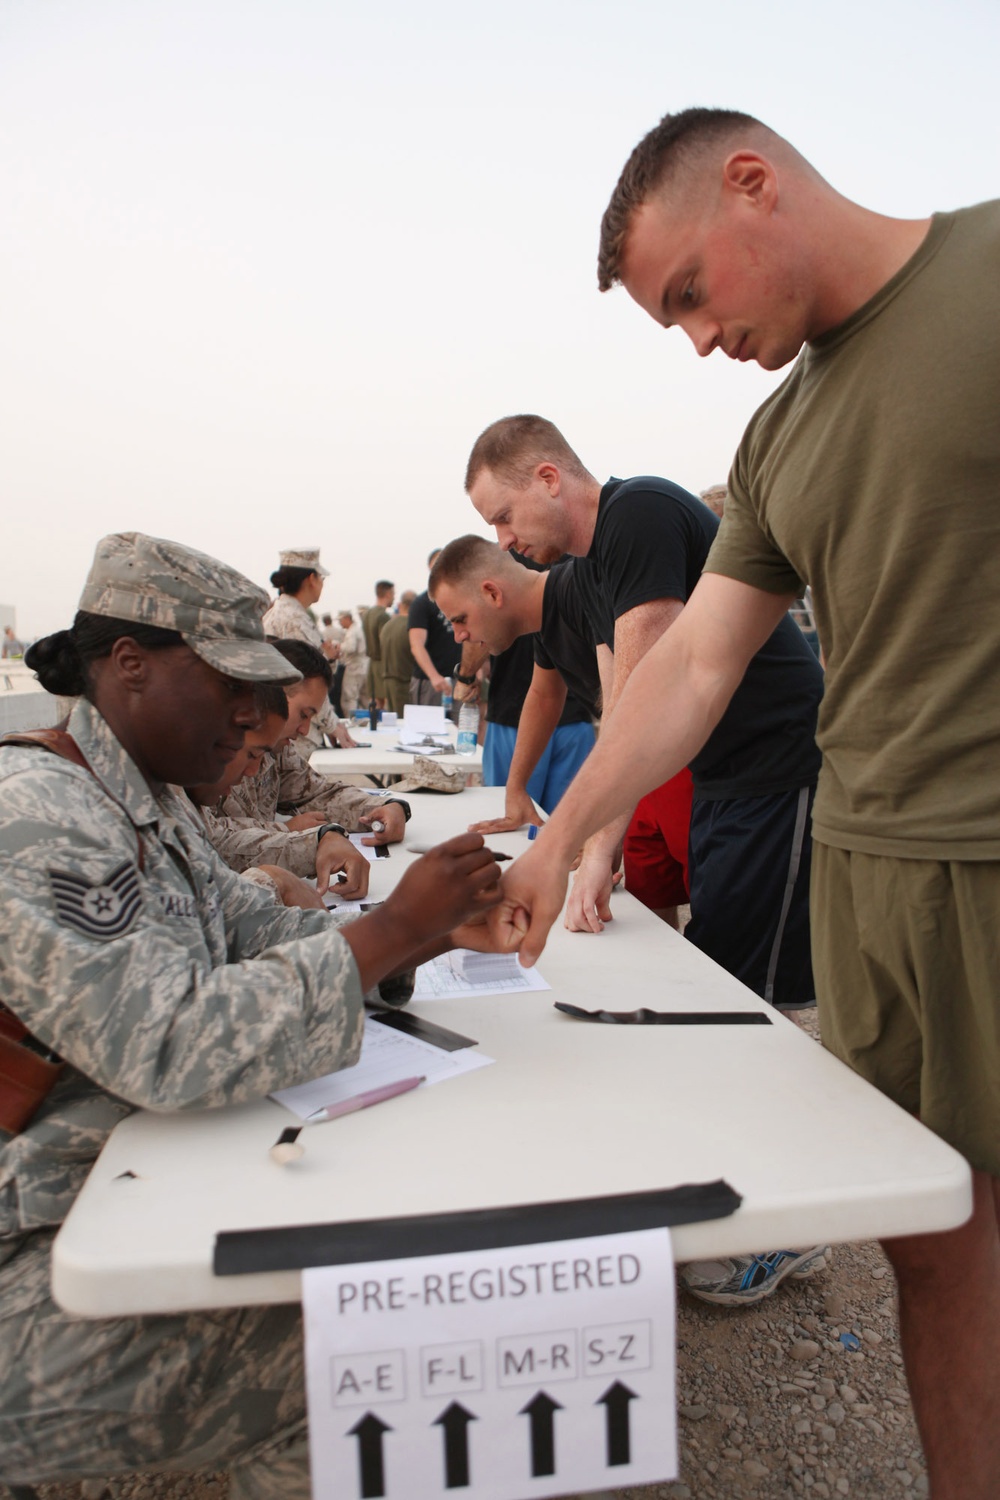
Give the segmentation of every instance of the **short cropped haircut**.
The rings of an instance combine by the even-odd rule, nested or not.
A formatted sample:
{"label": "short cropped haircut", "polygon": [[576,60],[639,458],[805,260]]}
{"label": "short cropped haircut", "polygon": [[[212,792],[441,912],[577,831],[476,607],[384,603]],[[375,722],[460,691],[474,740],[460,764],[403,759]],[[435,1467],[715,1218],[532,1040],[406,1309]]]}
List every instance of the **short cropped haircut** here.
{"label": "short cropped haircut", "polygon": [[623,169],[602,220],[598,258],[598,288],[603,293],[621,280],[621,260],[634,213],[678,172],[695,165],[707,146],[711,147],[741,131],[763,128],[760,121],[742,112],[698,107],[667,115],[635,147]]}
{"label": "short cropped haircut", "polygon": [[386,580],[380,580],[375,583],[375,590],[376,598],[380,597],[393,590],[395,586],[393,582]]}
{"label": "short cropped haircut", "polygon": [[333,671],[328,660],[320,650],[307,642],[297,639],[280,639],[268,636],[269,643],[286,658],[295,669],[299,671],[303,680],[322,678],[328,689],[332,686]]}
{"label": "short cropped haircut", "polygon": [[481,472],[487,469],[502,480],[519,488],[527,487],[536,465],[549,460],[581,478],[590,477],[583,463],[556,426],[546,418],[531,414],[520,414],[499,419],[484,430],[475,443],[468,461],[464,488],[469,492]]}
{"label": "short cropped haircut", "polygon": [[259,683],[254,686],[254,696],[255,706],[262,720],[272,717],[287,719],[289,710],[287,696],[282,685],[275,683]]}
{"label": "short cropped haircut", "polygon": [[436,590],[442,583],[456,585],[475,579],[480,582],[486,575],[501,578],[512,569],[520,567],[496,543],[474,534],[466,534],[450,542],[439,554],[428,581],[428,592],[433,599]]}

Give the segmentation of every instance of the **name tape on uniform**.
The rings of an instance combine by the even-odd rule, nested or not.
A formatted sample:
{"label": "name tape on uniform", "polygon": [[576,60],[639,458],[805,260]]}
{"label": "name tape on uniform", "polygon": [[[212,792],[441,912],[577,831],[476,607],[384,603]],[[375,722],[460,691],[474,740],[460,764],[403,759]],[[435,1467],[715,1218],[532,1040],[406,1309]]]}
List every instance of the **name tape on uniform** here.
{"label": "name tape on uniform", "polygon": [[669,1230],[650,1230],[485,1251],[307,1269],[302,1273],[313,1500],[411,1500],[459,1491],[478,1500],[515,1500],[670,1480],[677,1476],[674,1279]]}

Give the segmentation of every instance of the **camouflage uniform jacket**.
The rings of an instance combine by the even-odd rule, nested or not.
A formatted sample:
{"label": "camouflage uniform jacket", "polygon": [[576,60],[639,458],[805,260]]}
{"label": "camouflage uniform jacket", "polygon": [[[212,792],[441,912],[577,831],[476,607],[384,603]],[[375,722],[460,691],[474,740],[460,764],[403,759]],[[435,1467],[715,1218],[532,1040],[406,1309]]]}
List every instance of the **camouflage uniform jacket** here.
{"label": "camouflage uniform jacket", "polygon": [[279,751],[277,756],[265,755],[259,773],[237,784],[217,809],[202,809],[212,845],[231,868],[241,872],[255,864],[270,863],[307,878],[315,875],[318,830],[289,831],[277,818],[277,813],[314,812],[355,832],[360,814],[374,812],[384,800],[359,788],[333,782],[313,771],[292,744]]}
{"label": "camouflage uniform jacket", "polygon": [[356,1061],[364,1014],[358,972],[349,948],[326,913],[285,908],[222,865],[177,793],[168,788],[156,797],[96,709],[80,699],[68,727],[95,774],[37,748],[0,747],[0,882],[5,920],[0,949],[0,994],[33,1035],[67,1062],[59,1080],[25,1130],[15,1138],[0,1131],[0,1262],[13,1253],[22,1233],[62,1222],[111,1129],[136,1106],[161,1111],[239,1104]]}
{"label": "camouflage uniform jacket", "polygon": [[[264,616],[263,623],[266,634],[281,639],[300,639],[322,651],[323,640],[320,630],[306,608],[292,595],[280,594]],[[325,703],[319,710],[312,721],[307,738],[313,749],[322,746],[324,734],[334,735],[338,721],[331,704]]]}

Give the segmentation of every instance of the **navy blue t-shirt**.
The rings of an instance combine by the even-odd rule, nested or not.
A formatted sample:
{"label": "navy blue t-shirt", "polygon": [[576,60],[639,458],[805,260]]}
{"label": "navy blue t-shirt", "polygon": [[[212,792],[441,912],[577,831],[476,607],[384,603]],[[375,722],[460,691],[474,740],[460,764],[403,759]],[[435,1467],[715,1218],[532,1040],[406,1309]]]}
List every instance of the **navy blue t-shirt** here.
{"label": "navy blue t-shirt", "polygon": [[[815,742],[816,719],[823,688],[823,672],[797,625],[787,615],[752,659],[742,681],[714,732],[690,765],[696,796],[713,800],[766,795],[811,784],[818,775],[821,757]],[[625,480],[611,479],[601,490],[595,534],[587,557],[595,566],[608,613],[615,621],[638,606],[656,599],[688,600],[699,578],[720,521],[699,499],[672,482],[648,475]],[[602,638],[613,650],[614,631],[605,615]],[[668,702],[650,704],[651,714],[670,711]]]}
{"label": "navy blue t-shirt", "polygon": [[[529,635],[519,637],[506,651],[491,657],[490,682],[487,704],[487,721],[512,727],[518,727],[524,700],[530,686],[534,668],[533,641],[538,638]],[[574,694],[571,685],[567,683],[569,690],[557,727],[583,722],[591,722],[591,709]]]}
{"label": "navy blue t-shirt", "polygon": [[541,630],[534,637],[534,662],[545,669],[559,671],[571,693],[587,705],[590,715],[595,717],[600,713],[601,687],[596,654],[597,643],[603,640],[605,617],[609,618],[594,567],[585,559],[573,559],[556,564],[549,571],[544,592]]}

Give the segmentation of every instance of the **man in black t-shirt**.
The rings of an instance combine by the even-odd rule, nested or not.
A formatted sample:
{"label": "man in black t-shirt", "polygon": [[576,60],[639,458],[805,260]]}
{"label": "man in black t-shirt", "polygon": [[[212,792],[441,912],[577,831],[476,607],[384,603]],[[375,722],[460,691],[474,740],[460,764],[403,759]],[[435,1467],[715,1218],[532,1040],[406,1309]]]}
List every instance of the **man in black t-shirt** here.
{"label": "man in black t-shirt", "polygon": [[[810,951],[808,894],[811,845],[809,820],[821,760],[814,740],[823,671],[794,622],[787,615],[751,662],[725,713],[690,765],[694,786],[689,842],[690,921],[684,935],[762,997],[784,1010],[815,1003]],[[641,658],[678,619],[700,575],[719,521],[699,499],[666,480],[648,477],[599,484],[553,424],[538,416],[519,416],[497,421],[478,438],[467,465],[466,488],[479,515],[495,529],[501,546],[543,563],[566,553],[592,563],[605,609],[603,643],[614,655],[613,683],[605,698],[605,723]],[[698,1263],[682,1268],[681,1281],[696,1297],[723,1305],[759,1301],[788,1276],[804,1278],[823,1266],[825,1246],[768,1251],[735,1263]],[[598,933],[612,916],[609,903],[614,853],[629,823],[628,813],[589,839],[567,905],[566,926]],[[670,710],[670,703],[649,702],[650,716]]]}
{"label": "man in black t-shirt", "polygon": [[[481,646],[481,657],[491,653],[492,663],[484,754],[484,784],[507,786],[505,817],[484,823],[479,831],[494,832],[540,822],[535,803],[550,813],[594,744],[593,719],[599,711],[600,685],[596,654],[597,631],[585,614],[582,593],[573,587],[577,562],[559,564],[548,573],[523,567],[482,536],[467,535],[447,544],[432,569],[428,589],[453,628],[457,642]],[[556,593],[574,601],[565,616],[556,611]]]}
{"label": "man in black t-shirt", "polygon": [[[446,684],[444,679],[453,679],[461,658],[461,644],[456,642],[451,626],[425,590],[417,596],[410,608],[409,643],[415,666],[410,686],[410,703],[425,705],[440,705]],[[427,560],[431,569],[441,549],[434,549]]]}
{"label": "man in black t-shirt", "polygon": [[[823,673],[794,623],[786,617],[753,660],[726,713],[691,764],[694,786],[690,844],[691,919],[686,936],[761,996],[782,1008],[794,1009],[814,1002],[808,928],[809,816],[820,760],[814,737]],[[651,477],[598,483],[551,422],[528,415],[501,420],[479,437],[469,462],[465,485],[480,516],[496,529],[499,544],[541,562],[567,552],[592,564],[603,604],[602,643],[613,652],[614,674],[604,713],[612,714],[625,682],[646,652],[679,616],[700,575],[719,521],[700,500],[669,481]],[[628,818],[610,824],[588,842],[567,906],[567,926],[598,933],[609,918],[612,859]],[[670,707],[651,701],[650,715]]]}

